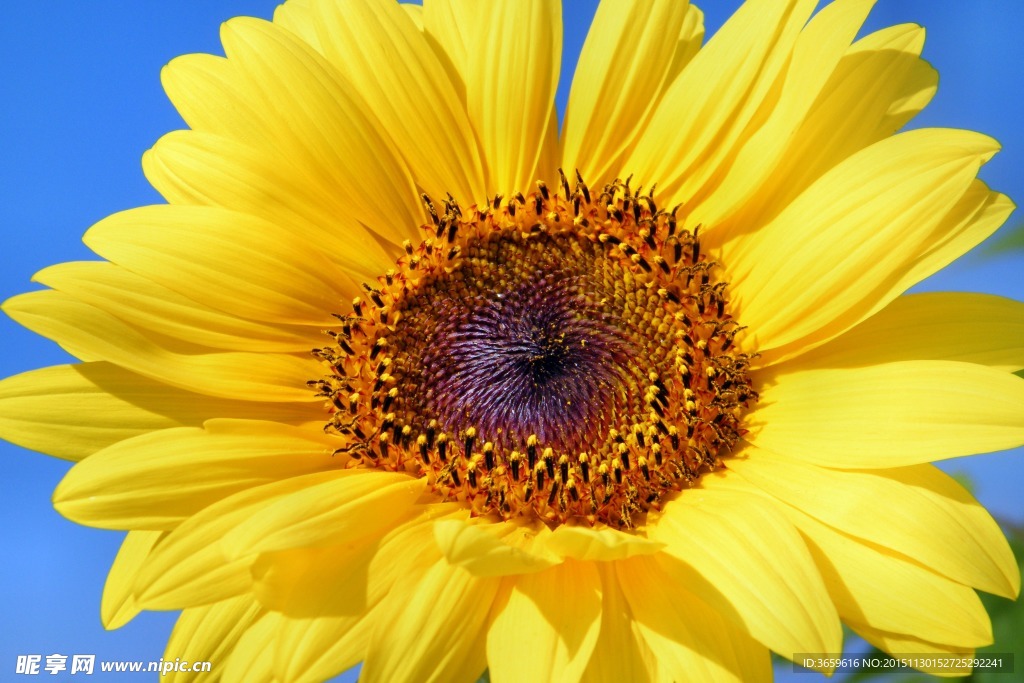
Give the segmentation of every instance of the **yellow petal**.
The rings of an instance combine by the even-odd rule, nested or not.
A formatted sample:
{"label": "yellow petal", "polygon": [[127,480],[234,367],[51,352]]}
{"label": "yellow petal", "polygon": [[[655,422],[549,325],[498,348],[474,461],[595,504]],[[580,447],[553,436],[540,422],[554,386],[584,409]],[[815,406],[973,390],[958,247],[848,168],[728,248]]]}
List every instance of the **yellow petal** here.
{"label": "yellow petal", "polygon": [[602,604],[600,578],[593,564],[569,560],[539,573],[506,578],[502,593],[497,599],[493,621],[487,636],[487,662],[494,683],[526,681],[578,681],[586,669],[600,632]]}
{"label": "yellow petal", "polygon": [[319,430],[306,430],[273,423],[243,420],[212,420],[202,429],[183,427],[145,434],[113,445],[80,462],[70,470],[54,492],[54,504],[58,512],[79,523],[106,528],[153,529],[171,528],[204,507],[234,492],[288,477],[343,466],[343,461],[332,458],[330,445]]}
{"label": "yellow petal", "polygon": [[420,579],[405,583],[404,589],[389,597],[389,608],[379,616],[359,679],[367,682],[474,681],[488,665],[481,646],[487,618],[499,584],[497,579],[478,578],[442,560],[420,569]]}
{"label": "yellow petal", "polygon": [[253,557],[232,560],[226,556],[220,544],[223,537],[269,504],[287,495],[330,479],[334,472],[323,472],[291,478],[246,490],[227,497],[205,508],[187,519],[169,534],[156,551],[152,553],[134,581],[134,591],[139,602],[147,609],[177,609],[215,602],[250,590],[252,582],[250,568]]}
{"label": "yellow petal", "polygon": [[796,652],[837,652],[841,649],[842,634],[837,614],[811,556],[798,533],[772,501],[731,491],[721,477],[705,476],[702,488],[685,492],[669,504],[650,532],[653,539],[666,543],[665,557],[659,558],[659,568],[674,583],[683,586],[721,614],[726,615],[762,643],[783,656],[791,656]]}
{"label": "yellow petal", "polygon": [[668,76],[659,95],[659,100],[702,47],[703,41],[705,35],[704,14],[696,5],[690,4],[688,8],[681,27],[672,60],[668,70]]}
{"label": "yellow petal", "polygon": [[222,675],[225,681],[254,682],[273,681],[274,646],[283,617],[277,613],[264,613],[242,634],[232,649],[228,652]]}
{"label": "yellow petal", "polygon": [[381,602],[396,585],[404,585],[410,576],[418,576],[424,568],[440,559],[432,528],[432,520],[466,512],[453,510],[454,504],[430,505],[423,514],[403,523],[385,535],[366,536],[344,541],[334,546],[299,549],[261,554],[253,565],[254,594],[268,608],[294,618],[309,618],[362,615]]}
{"label": "yellow petal", "polygon": [[317,419],[316,411],[300,404],[264,403],[218,399],[180,390],[135,374],[106,362],[94,362],[39,369],[4,379],[0,383],[0,436],[21,446],[70,460],[79,460],[114,443],[148,432],[179,426],[198,426],[208,419],[216,417],[267,419],[294,424]]}
{"label": "yellow petal", "polygon": [[813,0],[756,0],[744,4],[694,57],[666,91],[646,130],[622,165],[646,183],[657,182],[660,194],[682,200],[691,197],[710,180],[734,150],[749,122],[764,111],[764,102],[779,72],[787,63],[800,30],[810,16],[815,4]]}
{"label": "yellow petal", "polygon": [[267,325],[233,316],[195,302],[165,287],[108,262],[71,262],[51,266],[35,274],[33,280],[64,293],[101,310],[139,329],[185,342],[218,349],[302,353],[322,344],[323,334],[319,329],[307,326]]}
{"label": "yellow petal", "polygon": [[611,561],[641,555],[655,554],[664,548],[664,544],[636,535],[605,527],[601,528],[562,525],[555,529],[545,544],[548,549],[560,556],[581,561]]}
{"label": "yellow petal", "polygon": [[191,672],[173,671],[160,679],[177,683],[210,680],[211,675],[224,677],[224,670],[216,668],[218,664],[223,665],[243,635],[262,615],[262,610],[250,596],[241,596],[213,604],[184,610],[175,625],[164,653],[164,660],[172,662],[178,659],[190,662],[212,662],[211,672]]}
{"label": "yellow petal", "polygon": [[770,223],[724,249],[722,257],[728,265],[741,320],[752,329],[756,347],[761,353],[787,344],[810,343],[809,337],[825,327],[847,329],[880,306],[878,299],[885,295],[895,296],[901,290],[892,291],[905,270],[905,265],[930,245],[935,230],[971,185],[981,165],[998,150],[994,140],[978,134],[962,131],[927,129],[907,132],[882,141],[852,156],[823,175]]}
{"label": "yellow petal", "polygon": [[166,93],[184,120],[191,129],[262,146],[270,136],[263,121],[259,103],[248,97],[237,65],[223,57],[207,54],[189,54],[172,59],[161,72],[161,80]]}
{"label": "yellow petal", "polygon": [[856,316],[842,316],[812,334],[790,343],[765,351],[756,363],[766,366],[801,354],[831,339],[874,314],[908,288],[946,266],[991,235],[1006,219],[1014,209],[1013,203],[1003,195],[990,191],[982,181],[975,180],[954,207],[936,225],[918,250],[904,254],[904,260],[895,273],[882,287],[862,299],[856,306],[858,312]]}
{"label": "yellow petal", "polygon": [[[412,236],[425,216],[411,179],[391,140],[357,94],[339,83],[325,59],[287,30],[259,20],[238,17],[224,25],[221,36],[229,59],[193,54],[173,60],[162,72],[164,87],[191,128],[234,139],[260,149],[274,150],[310,177],[337,194],[354,219],[397,244],[404,235]],[[288,107],[266,106],[267,102],[290,102]]]}
{"label": "yellow petal", "polygon": [[1020,575],[1012,553],[999,527],[987,512],[956,482],[931,465],[869,471],[838,471],[803,463],[757,448],[750,448],[748,457],[730,459],[729,468],[763,490],[835,529],[901,554],[940,574],[960,583],[1004,596],[1016,596],[1020,587]]}
{"label": "yellow petal", "polygon": [[467,75],[471,65],[469,51],[473,33],[480,30],[480,23],[482,4],[474,0],[432,0],[424,5],[423,12],[424,28],[426,35],[452,79],[453,83],[458,91],[460,100],[465,104]]}
{"label": "yellow petal", "polygon": [[688,197],[687,210],[693,212],[695,221],[714,226],[752,197],[762,193],[764,185],[786,153],[788,146],[850,45],[874,4],[875,0],[836,0],[817,12],[797,38],[789,61],[771,98],[776,100],[739,148],[727,166],[720,183],[703,187],[697,195]]}
{"label": "yellow petal", "polygon": [[654,109],[669,72],[677,45],[663,36],[681,34],[690,3],[671,0],[639,0],[626,3],[600,3],[577,64],[562,130],[562,167],[570,174],[577,168],[591,187],[601,187],[619,174],[622,155],[630,148]]}
{"label": "yellow petal", "polygon": [[744,630],[722,616],[721,611],[708,605],[683,585],[676,584],[673,577],[663,572],[655,558],[640,557],[616,563],[620,583],[639,632],[657,660],[659,672],[667,679],[678,681],[737,682],[772,681],[771,666],[768,649],[754,639]]}
{"label": "yellow petal", "polygon": [[939,292],[906,295],[895,299],[883,309],[844,334],[792,361],[794,368],[849,368],[912,360],[950,360],[980,364],[1009,372],[1024,368],[1024,303],[992,295],[955,292]]}
{"label": "yellow petal", "polygon": [[304,41],[319,52],[323,53],[319,41],[313,16],[311,0],[288,0],[274,9],[273,22],[287,29],[298,36]]}
{"label": "yellow petal", "polygon": [[1017,206],[1006,196],[990,190],[984,182],[975,180],[967,192],[943,220],[926,243],[926,247],[917,256],[894,289],[897,293],[906,289],[945,267],[992,235],[1006,220]]}
{"label": "yellow petal", "polygon": [[368,567],[378,549],[379,537],[364,537],[334,546],[303,548],[263,554],[246,560],[251,563],[252,591],[257,600],[269,610],[294,618],[311,618],[361,615],[374,605],[368,594]]}
{"label": "yellow petal", "polygon": [[[246,401],[321,402],[303,382],[323,374],[321,365],[312,358],[289,354],[236,352],[203,353],[204,347],[163,339],[163,347],[113,316],[60,292],[45,290],[15,296],[3,303],[3,310],[21,324],[39,334],[52,339],[74,356],[87,361],[107,360],[126,370],[178,388],[218,397]],[[308,417],[316,420],[316,412],[311,412]]]}
{"label": "yellow petal", "polygon": [[466,62],[457,67],[464,76],[469,114],[479,139],[480,147],[488,168],[487,194],[532,190],[537,179],[553,180],[557,144],[557,116],[554,105],[561,60],[562,27],[561,4],[558,0],[492,0],[459,15],[473,21],[461,28],[466,39]]}
{"label": "yellow petal", "polygon": [[472,126],[448,74],[409,14],[396,3],[378,0],[360,0],[343,4],[335,2],[313,2],[314,15],[322,48],[328,59],[348,85],[362,96],[403,155],[418,186],[439,201],[449,192],[459,201],[469,205],[487,200],[483,162],[475,140]]}
{"label": "yellow petal", "polygon": [[[870,34],[854,43],[839,63],[793,142],[787,161],[786,181],[794,183],[795,189],[788,191],[782,186],[783,200],[792,199],[815,178],[852,153],[895,133],[930,102],[937,89],[938,73],[920,56],[925,40],[925,29],[915,24],[903,24],[885,28]],[[789,170],[803,175],[790,175]]]}
{"label": "yellow petal", "polygon": [[222,25],[221,39],[228,57],[237,67],[246,91],[264,101],[290,101],[290,107],[265,107],[265,130],[271,144],[287,150],[287,158],[300,159],[303,167],[323,174],[323,180],[338,191],[355,218],[372,230],[393,241],[419,233],[418,227],[426,216],[412,177],[391,137],[363,97],[338,78],[328,62],[318,53],[269,22],[246,17],[238,17]]}
{"label": "yellow petal", "polygon": [[355,666],[365,658],[365,653],[377,619],[384,610],[382,605],[373,608],[364,615],[350,616],[336,616],[302,619],[283,617],[275,650],[274,669],[276,679],[293,683],[321,683]]}
{"label": "yellow petal", "polygon": [[359,468],[333,471],[325,480],[310,484],[264,507],[225,536],[221,545],[229,558],[238,558],[245,555],[307,547],[332,545],[343,540],[353,540],[363,536],[380,535],[382,530],[390,529],[399,519],[406,516],[411,506],[424,490],[426,480],[401,473]]}
{"label": "yellow petal", "polygon": [[588,683],[620,683],[624,681],[648,681],[661,680],[656,677],[658,663],[639,630],[619,582],[615,563],[598,562],[595,566],[601,578],[602,607],[601,628],[595,648],[582,680]]}
{"label": "yellow petal", "polygon": [[400,7],[409,15],[417,29],[422,32],[424,29],[423,7],[420,5],[409,3],[400,3]]}
{"label": "yellow petal", "polygon": [[905,361],[865,367],[809,370],[766,375],[757,409],[751,412],[745,422],[750,431],[749,439],[760,447],[786,456],[830,467],[851,468],[877,468],[896,467],[1024,445],[1024,379],[976,364],[951,361]]}
{"label": "yellow petal", "polygon": [[[277,150],[255,147],[240,141],[201,131],[175,131],[164,136],[143,157],[143,169],[149,181],[170,203],[219,207],[263,218],[295,238],[305,248],[338,265],[343,272],[350,273],[360,280],[371,280],[394,265],[395,255],[384,248],[379,240],[350,214],[349,207],[331,184],[307,169],[299,168]],[[336,286],[346,285],[343,278]]]}
{"label": "yellow petal", "polygon": [[[109,377],[120,386],[125,378],[146,399],[160,386],[106,363],[88,363],[80,365],[57,366],[23,373],[0,381],[0,434],[6,440],[21,446],[71,460],[78,460],[110,444],[150,431],[182,425],[177,418],[155,411],[150,400],[140,405],[129,395],[108,393],[102,383]],[[166,406],[173,412],[174,400],[170,395]],[[131,382],[132,378],[141,380],[137,385]]]}
{"label": "yellow petal", "polygon": [[101,619],[105,628],[116,629],[126,624],[142,610],[132,591],[134,579],[139,570],[148,560],[154,548],[164,536],[164,532],[156,531],[131,531],[126,536],[111,567],[104,587],[101,605]]}
{"label": "yellow petal", "polygon": [[[559,562],[561,558],[545,549],[550,532],[543,524],[534,529],[512,522],[498,524],[488,521],[479,524],[467,519],[451,519],[437,522],[433,526],[436,541],[441,552],[450,564],[464,569],[475,576],[500,576],[541,571]],[[534,544],[534,537],[539,535],[544,539]]]}
{"label": "yellow petal", "polygon": [[787,515],[805,536],[809,548],[844,621],[867,625],[878,630],[909,635],[933,642],[964,647],[980,647],[993,642],[988,614],[974,590],[945,578],[880,546],[871,546],[826,526],[792,508],[787,508]]}
{"label": "yellow petal", "polygon": [[293,236],[262,218],[214,207],[156,205],[120,212],[102,220],[91,228],[84,237],[86,244],[105,258],[194,300],[229,314],[261,321],[282,323],[325,324],[347,294],[333,284],[337,269]]}
{"label": "yellow petal", "polygon": [[770,175],[763,179],[761,189],[732,215],[705,234],[710,246],[726,242],[731,237],[754,229],[779,213],[821,175],[852,154],[893,134],[928,103],[936,90],[938,78],[937,72],[919,57],[924,43],[924,29],[915,25],[907,24],[888,28],[869,35],[853,44],[839,62],[796,134],[787,141],[788,147]]}

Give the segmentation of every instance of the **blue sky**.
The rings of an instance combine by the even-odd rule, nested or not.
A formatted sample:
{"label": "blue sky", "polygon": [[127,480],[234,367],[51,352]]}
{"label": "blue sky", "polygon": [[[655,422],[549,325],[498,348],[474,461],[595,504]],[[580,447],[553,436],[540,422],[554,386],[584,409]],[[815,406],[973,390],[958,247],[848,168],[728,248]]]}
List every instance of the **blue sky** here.
{"label": "blue sky", "polygon": [[[223,0],[146,2],[37,0],[7,5],[0,29],[0,132],[4,141],[0,158],[0,199],[5,210],[0,229],[0,300],[34,287],[29,281],[34,272],[55,262],[93,258],[79,238],[92,223],[117,210],[161,201],[142,176],[140,155],[164,133],[184,126],[160,89],[159,69],[174,56],[190,52],[219,52],[218,27],[223,20],[241,14],[270,17],[274,0]],[[104,632],[99,622],[99,600],[106,572],[120,542],[121,534],[75,526],[50,508],[49,496],[69,464],[0,443],[6,469],[0,503],[0,588],[4,607],[0,625],[0,679],[12,677],[16,654],[96,654],[99,659],[159,660],[173,621],[173,614],[146,614],[118,632]],[[1018,42],[1024,7],[1018,0],[980,0],[970,3],[927,0],[880,0],[869,22],[869,29],[912,20],[929,29],[925,55],[941,72],[940,91],[931,106],[911,125],[971,128],[1000,139],[1005,150],[981,172],[984,180],[1021,202],[1024,194],[1024,51]],[[980,291],[1024,299],[1021,255],[992,257],[979,253],[965,257],[918,289]],[[1024,461],[1018,451],[950,463],[948,469],[970,473],[982,501],[999,516],[1024,522],[1018,490],[1024,479]],[[69,360],[64,351],[3,318],[0,322],[0,377]],[[596,2],[568,1],[561,103]],[[735,0],[704,2],[710,34],[739,3]]]}

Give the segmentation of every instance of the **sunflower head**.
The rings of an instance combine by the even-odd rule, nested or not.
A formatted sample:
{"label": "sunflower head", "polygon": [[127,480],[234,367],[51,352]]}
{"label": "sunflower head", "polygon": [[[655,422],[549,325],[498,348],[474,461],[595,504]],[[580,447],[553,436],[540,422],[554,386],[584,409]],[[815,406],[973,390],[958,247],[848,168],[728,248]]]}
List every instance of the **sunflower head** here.
{"label": "sunflower head", "polygon": [[[983,295],[902,293],[991,234],[1014,207],[976,177],[998,146],[983,135],[939,128],[896,133],[934,94],[937,75],[921,58],[923,31],[902,25],[855,38],[873,2],[749,0],[705,46],[702,12],[685,1],[603,2],[595,15],[560,128],[553,101],[561,47],[561,8],[558,0],[427,0],[421,8],[382,0],[288,0],[270,21],[234,19],[221,31],[226,57],[187,55],[166,66],[163,85],[190,128],[164,136],[143,158],[146,175],[168,203],[118,213],[90,228],[85,241],[104,261],[55,265],[36,277],[51,289],[14,297],[3,306],[14,319],[62,344],[83,362],[9,377],[0,386],[4,438],[78,462],[53,494],[56,508],[75,522],[129,531],[104,592],[103,623],[117,628],[143,609],[182,609],[164,659],[213,662],[222,680],[317,681],[362,662],[367,681],[474,680],[487,668],[493,680],[763,680],[771,676],[769,653],[838,653],[844,624],[889,653],[930,653],[943,667],[991,641],[991,626],[974,589],[1016,596],[1020,572],[997,525],[971,496],[929,461],[1024,444],[1022,304]],[[37,417],[57,397],[66,410]]]}

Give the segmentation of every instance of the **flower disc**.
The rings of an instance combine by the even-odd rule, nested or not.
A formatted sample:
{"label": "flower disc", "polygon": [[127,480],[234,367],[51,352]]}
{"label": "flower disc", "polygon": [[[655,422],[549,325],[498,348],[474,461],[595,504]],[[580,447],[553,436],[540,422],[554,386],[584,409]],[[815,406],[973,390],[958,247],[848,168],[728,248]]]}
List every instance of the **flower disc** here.
{"label": "flower disc", "polygon": [[701,255],[697,236],[677,229],[674,213],[657,209],[653,196],[633,192],[626,183],[611,184],[595,199],[582,181],[553,194],[542,183],[536,194],[465,211],[450,200],[442,217],[426,199],[436,223],[424,228],[433,233],[379,280],[380,288],[367,287],[368,301],[357,300],[334,337],[338,345],[316,351],[331,367],[331,376],[313,383],[330,399],[330,429],[352,442],[338,450],[356,455],[364,465],[421,472],[442,497],[463,500],[476,513],[511,517],[533,513],[554,524],[576,517],[628,528],[667,491],[679,490],[713,467],[738,437],[741,412],[756,397],[746,373],[748,357],[735,351],[733,340],[740,327],[728,313],[724,283],[714,281],[716,264]]}

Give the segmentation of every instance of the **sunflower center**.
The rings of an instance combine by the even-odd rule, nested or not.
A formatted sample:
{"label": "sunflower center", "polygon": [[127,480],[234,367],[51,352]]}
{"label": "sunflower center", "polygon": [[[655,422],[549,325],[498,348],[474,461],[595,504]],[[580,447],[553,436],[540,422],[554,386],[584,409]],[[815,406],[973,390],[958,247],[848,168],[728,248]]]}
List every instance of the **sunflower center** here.
{"label": "sunflower center", "polygon": [[749,357],[737,350],[733,340],[740,328],[729,313],[725,283],[715,281],[718,265],[701,254],[697,236],[676,228],[675,211],[658,210],[653,197],[616,182],[594,197],[581,180],[572,191],[563,177],[560,193],[539,184],[537,193],[466,210],[449,199],[442,214],[425,198],[432,221],[421,245],[406,244],[406,255],[359,299],[331,335],[335,344],[314,351],[330,369],[325,378],[309,382],[329,399],[327,429],[345,440],[336,453],[355,465],[407,471],[425,477],[439,497],[464,503],[476,514],[504,518],[533,515],[553,524],[576,520],[630,528],[650,509],[715,467],[739,438],[741,413],[756,397],[747,373]]}
{"label": "sunflower center", "polygon": [[427,414],[458,433],[474,427],[504,451],[532,436],[564,452],[585,449],[607,431],[612,416],[631,411],[617,389],[634,380],[640,368],[629,359],[639,351],[635,332],[623,325],[623,300],[616,301],[612,282],[633,281],[628,272],[603,254],[605,248],[573,235],[538,234],[524,240],[520,234],[502,230],[468,241],[461,279],[454,281],[450,274],[428,283],[399,307],[406,314],[399,331],[394,358],[398,361],[409,420]]}

